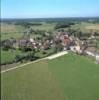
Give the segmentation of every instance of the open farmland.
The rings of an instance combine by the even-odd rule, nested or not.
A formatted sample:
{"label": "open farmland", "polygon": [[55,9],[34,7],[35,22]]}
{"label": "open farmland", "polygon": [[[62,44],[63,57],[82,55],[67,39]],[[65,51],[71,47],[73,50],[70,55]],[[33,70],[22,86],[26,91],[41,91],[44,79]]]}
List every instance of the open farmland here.
{"label": "open farmland", "polygon": [[50,31],[54,31],[54,26],[55,28],[56,23],[44,23],[43,21],[42,25],[38,26],[35,25],[31,27],[35,30],[43,30]]}
{"label": "open farmland", "polygon": [[17,39],[22,37],[23,35],[23,33],[18,33],[14,32],[16,33],[12,32],[14,33],[1,33],[1,40],[3,40],[13,38]]}
{"label": "open farmland", "polygon": [[59,85],[57,81],[49,70],[48,68],[48,64],[47,61],[41,61],[43,62],[36,63],[32,65],[26,66],[24,68],[20,68],[7,73],[3,73],[2,76],[2,99],[5,100],[65,100],[65,96]]}
{"label": "open farmland", "polygon": [[86,33],[86,32],[97,31],[99,32],[99,24],[89,23],[85,22],[81,22],[81,23],[76,24],[72,26],[71,25],[71,29],[78,29],[83,32]]}
{"label": "open farmland", "polygon": [[[3,40],[13,38],[17,39],[22,37],[23,36],[25,31],[26,31],[26,27],[25,29],[22,25],[15,25],[14,23],[10,24],[5,23],[1,23],[1,40]],[[54,28],[56,24],[55,23],[49,24],[42,22],[42,25],[37,25],[39,26],[35,25],[31,25],[31,27],[33,30],[37,30],[48,31],[54,31]],[[33,37],[34,33],[33,35],[30,36]]]}
{"label": "open farmland", "polygon": [[15,23],[9,24],[5,23],[1,23],[1,33],[9,33],[18,32],[16,33],[24,31],[23,30],[23,28],[22,27],[18,25],[19,26],[15,25],[13,24]]}
{"label": "open farmland", "polygon": [[68,55],[51,60],[43,60],[37,63],[32,64],[7,72],[1,74],[1,86],[2,99],[5,100],[98,100],[99,98],[99,66],[94,63],[90,58],[88,58],[74,54],[66,54]]}
{"label": "open farmland", "polygon": [[1,23],[1,40],[3,40],[13,38],[17,38],[15,39],[22,37],[24,30],[24,28],[20,26],[17,26],[13,24]]}
{"label": "open farmland", "polygon": [[1,56],[2,60],[1,58],[1,64],[4,63],[8,62],[9,63],[14,61],[17,54],[18,55],[24,55],[28,54],[20,51],[21,50],[16,50],[12,51],[12,50],[7,51],[1,50]]}
{"label": "open farmland", "polygon": [[90,25],[92,26],[87,26],[86,29],[88,29],[99,30],[99,25]]}
{"label": "open farmland", "polygon": [[[12,37],[18,39],[16,38],[21,38],[24,34],[22,33],[26,31],[26,28],[22,27],[24,26],[18,25],[13,24],[15,23],[9,24],[5,23],[1,23],[1,40],[9,39],[12,38]],[[99,32],[99,24],[88,23],[86,22],[82,22],[71,26],[71,29],[77,30],[78,29],[83,32],[86,33],[87,32],[91,32],[92,30],[97,31]],[[50,23],[42,22],[41,25],[36,26],[38,25],[31,25],[31,27],[33,30],[37,30],[48,31],[55,32],[55,30],[56,22]],[[32,37],[35,35],[33,34],[30,36]],[[68,28],[69,27],[65,28],[63,28],[67,30]]]}
{"label": "open farmland", "polygon": [[1,38],[0,45],[1,52],[0,61],[1,61],[0,66],[1,72],[0,70],[1,78],[1,100],[99,100],[99,0],[80,0],[64,0],[1,0],[1,7],[0,34]]}
{"label": "open farmland", "polygon": [[70,54],[68,55],[67,55],[63,57],[61,57],[57,59],[55,59],[49,62],[49,66],[50,66],[49,68],[53,73],[56,77],[61,86],[61,87],[64,91],[66,97],[67,95],[68,100],[98,100],[99,98],[99,94],[98,96],[99,92],[99,65],[96,65],[93,61],[92,63],[91,59],[75,55]]}

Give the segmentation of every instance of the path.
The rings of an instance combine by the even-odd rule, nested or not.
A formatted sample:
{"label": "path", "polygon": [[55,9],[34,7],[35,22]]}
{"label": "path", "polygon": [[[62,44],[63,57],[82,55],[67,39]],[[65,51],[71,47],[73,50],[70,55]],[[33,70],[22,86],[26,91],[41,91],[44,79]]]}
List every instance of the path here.
{"label": "path", "polygon": [[66,51],[64,51],[50,56],[48,57],[47,57],[34,61],[24,64],[11,68],[1,71],[1,73],[3,73],[16,69],[30,64],[38,62],[42,60],[49,59],[49,60],[54,59],[58,57],[62,56],[66,54],[68,54],[68,52]]}

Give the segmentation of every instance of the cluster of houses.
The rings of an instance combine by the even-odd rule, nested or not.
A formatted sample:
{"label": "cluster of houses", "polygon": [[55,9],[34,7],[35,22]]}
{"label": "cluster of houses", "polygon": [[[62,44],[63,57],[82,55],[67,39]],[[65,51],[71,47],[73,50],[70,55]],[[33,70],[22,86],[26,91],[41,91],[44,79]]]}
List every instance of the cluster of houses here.
{"label": "cluster of houses", "polygon": [[96,50],[95,45],[96,45],[95,41],[93,42],[91,41],[96,39],[95,38],[94,36],[89,37],[87,40],[81,40],[77,38],[76,38],[73,36],[69,36],[69,33],[67,32],[56,32],[58,33],[54,36],[50,37],[47,32],[47,36],[43,38],[39,39],[35,38],[28,37],[30,38],[24,38],[16,39],[18,40],[11,38],[13,39],[2,41],[1,46],[6,45],[12,46],[12,47],[16,49],[17,48],[27,48],[31,50],[35,49],[36,50],[46,50],[52,48],[50,47],[55,47],[55,45],[61,44],[63,48],[63,50],[70,50],[76,53],[81,54],[86,54],[91,56],[95,56],[96,57],[96,61],[99,61],[99,53],[96,52]]}
{"label": "cluster of houses", "polygon": [[68,33],[66,32],[58,32],[57,35],[53,36],[54,37],[48,36],[48,35],[40,39],[34,38],[30,38],[32,37],[26,38],[14,39],[12,38],[8,40],[1,41],[1,46],[8,46],[12,47],[16,49],[17,48],[26,48],[35,49],[42,50],[46,50],[50,48],[55,46],[56,44],[57,43],[62,45],[64,50],[67,50],[65,49],[69,48],[70,45],[74,43],[71,42],[73,42],[72,38],[68,36]]}

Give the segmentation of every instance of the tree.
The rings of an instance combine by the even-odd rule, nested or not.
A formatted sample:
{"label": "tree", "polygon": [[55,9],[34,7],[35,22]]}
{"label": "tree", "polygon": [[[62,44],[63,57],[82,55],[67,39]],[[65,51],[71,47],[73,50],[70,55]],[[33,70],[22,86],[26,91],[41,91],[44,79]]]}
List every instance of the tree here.
{"label": "tree", "polygon": [[8,50],[13,48],[13,42],[7,39],[8,40],[4,40],[2,45],[3,49],[4,50]]}
{"label": "tree", "polygon": [[57,24],[55,27],[55,29],[63,28],[67,28],[71,26],[68,24]]}

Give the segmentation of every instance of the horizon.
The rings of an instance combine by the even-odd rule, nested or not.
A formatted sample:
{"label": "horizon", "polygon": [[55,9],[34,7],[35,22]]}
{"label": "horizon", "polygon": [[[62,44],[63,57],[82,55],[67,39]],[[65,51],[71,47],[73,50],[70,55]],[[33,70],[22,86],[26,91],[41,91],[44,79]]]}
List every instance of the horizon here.
{"label": "horizon", "polygon": [[75,0],[24,0],[20,1],[16,0],[1,0],[1,18],[5,19],[9,18],[7,19],[13,19],[17,18],[15,19],[36,18],[72,18],[79,17],[83,18],[84,16],[84,18],[89,17],[99,17],[99,12],[98,14],[99,8],[98,3],[99,5],[99,0],[82,0],[84,1],[78,0],[73,1]]}
{"label": "horizon", "polygon": [[75,18],[99,18],[99,16],[90,16],[92,17],[88,16],[90,17],[41,17],[29,18],[30,17],[24,18],[25,17],[21,18],[0,18],[3,19],[62,19]]}

